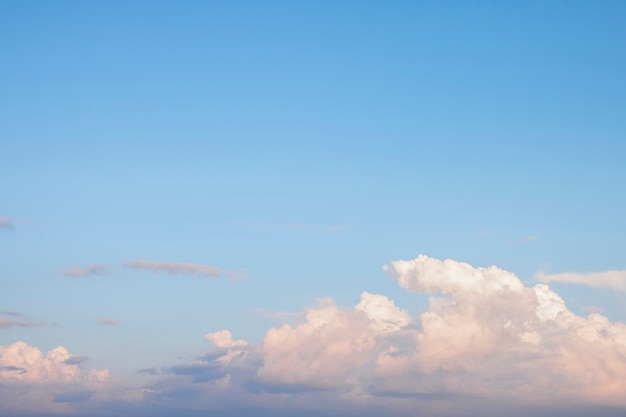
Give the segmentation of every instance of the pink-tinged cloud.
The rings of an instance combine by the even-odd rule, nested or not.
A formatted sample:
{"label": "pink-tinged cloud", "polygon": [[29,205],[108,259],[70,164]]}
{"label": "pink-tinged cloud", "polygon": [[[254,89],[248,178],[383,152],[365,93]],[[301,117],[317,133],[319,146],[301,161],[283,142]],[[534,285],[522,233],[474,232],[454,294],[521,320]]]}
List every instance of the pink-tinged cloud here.
{"label": "pink-tinged cloud", "polygon": [[115,320],[106,318],[101,318],[97,321],[102,325],[113,326],[118,324],[119,323]]}
{"label": "pink-tinged cloud", "polygon": [[[496,401],[502,397],[525,403],[552,405],[574,400],[584,403],[626,405],[626,324],[612,322],[596,312],[582,318],[570,311],[561,297],[544,284],[527,287],[513,274],[497,267],[477,268],[466,263],[420,256],[412,260],[393,262],[384,269],[402,288],[431,295],[428,309],[418,316],[412,316],[384,295],[362,292],[360,302],[351,308],[340,307],[326,298],[304,313],[304,318],[297,324],[270,328],[260,346],[238,344],[225,330],[207,335],[222,351],[212,364],[194,371],[203,377],[222,378],[226,375],[240,375],[230,380],[230,387],[256,385],[275,392],[334,392],[343,397],[358,399],[379,397],[402,398],[481,398]],[[241,380],[242,369],[250,369],[247,381]]]}
{"label": "pink-tinged cloud", "polygon": [[151,270],[155,272],[165,272],[172,275],[179,274],[194,275],[196,274],[213,277],[224,276],[233,279],[245,277],[243,275],[233,271],[223,270],[214,266],[188,263],[155,261],[145,260],[134,260],[123,263],[125,267],[135,269],[144,269]]}
{"label": "pink-tinged cloud", "polygon": [[12,229],[14,226],[14,224],[11,218],[7,217],[0,217],[0,229]]}
{"label": "pink-tinged cloud", "polygon": [[221,330],[216,332],[207,334],[205,336],[205,340],[212,342],[219,348],[228,348],[239,347],[249,345],[245,340],[233,340],[231,332],[228,330]]}
{"label": "pink-tinged cloud", "polygon": [[584,274],[574,273],[550,274],[539,273],[535,277],[541,282],[548,283],[555,282],[589,286],[597,288],[611,288],[620,291],[626,291],[626,271],[622,270],[614,270],[610,271]]}
{"label": "pink-tinged cloud", "polygon": [[[83,373],[76,358],[64,347],[60,346],[50,351],[45,355],[37,348],[20,341],[8,346],[0,346],[0,384],[25,383],[37,384],[60,383],[66,383],[83,384],[87,386],[93,386],[107,381],[109,374],[108,370],[92,370],[87,373]],[[77,358],[82,361],[82,357]]]}
{"label": "pink-tinged cloud", "polygon": [[0,329],[7,329],[13,327],[31,327],[44,325],[47,323],[43,322],[34,322],[29,320],[23,319],[8,319],[0,316]]}
{"label": "pink-tinged cloud", "polygon": [[600,307],[594,306],[584,306],[583,305],[582,310],[586,312],[600,314],[604,312],[604,309]]}
{"label": "pink-tinged cloud", "polygon": [[64,271],[64,275],[72,277],[84,277],[94,275],[100,275],[108,273],[109,271],[107,267],[102,265],[94,264],[96,265],[92,265],[82,268],[71,268]]}

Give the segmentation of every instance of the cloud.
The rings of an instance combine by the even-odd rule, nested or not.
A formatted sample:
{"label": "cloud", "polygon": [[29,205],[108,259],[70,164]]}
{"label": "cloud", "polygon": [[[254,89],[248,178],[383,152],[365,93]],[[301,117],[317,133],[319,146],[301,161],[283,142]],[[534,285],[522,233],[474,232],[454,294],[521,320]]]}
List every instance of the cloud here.
{"label": "cloud", "polygon": [[0,311],[0,315],[10,316],[17,317],[26,317],[22,314],[17,312],[11,311]]}
{"label": "cloud", "polygon": [[109,272],[108,268],[102,265],[94,264],[96,265],[92,265],[82,268],[71,268],[64,271],[64,275],[74,277],[82,277],[94,275],[100,275],[105,274]]}
{"label": "cloud", "polygon": [[[384,267],[388,276],[409,292],[424,293],[430,296],[428,308],[414,316],[385,295],[364,291],[354,306],[340,306],[327,297],[301,313],[296,323],[270,327],[260,345],[234,338],[228,329],[205,334],[205,339],[216,346],[190,363],[138,370],[139,374],[154,375],[147,384],[123,391],[133,393],[134,402],[114,398],[110,403],[98,403],[99,410],[113,410],[108,415],[169,415],[175,410],[186,415],[313,415],[470,416],[577,415],[622,416],[626,405],[626,324],[611,321],[595,311],[583,318],[570,311],[561,297],[543,283],[528,287],[512,273],[493,266],[484,268],[453,260],[440,260],[421,255],[415,259],[395,261]],[[93,371],[87,374],[61,351],[54,365],[67,368],[70,381],[86,381],[56,397],[57,405],[84,407],[96,401],[97,393],[88,397],[84,392],[95,390],[85,382],[97,376]],[[0,360],[0,373],[25,378],[43,356],[40,352],[35,361]],[[49,382],[59,381],[64,372],[46,372]],[[3,375],[0,384],[13,381]]]}
{"label": "cloud", "polygon": [[119,323],[115,320],[106,318],[101,318],[98,320],[99,324],[104,325],[111,326],[116,325]]}
{"label": "cloud", "polygon": [[604,312],[604,309],[600,307],[594,306],[584,306],[583,305],[582,310],[591,313],[595,313],[600,314]]}
{"label": "cloud", "polygon": [[205,340],[212,342],[218,347],[223,348],[230,348],[234,347],[245,346],[249,344],[244,340],[233,340],[232,337],[231,332],[227,330],[221,330],[216,332],[207,334],[205,336]]}
{"label": "cloud", "polygon": [[8,319],[0,316],[0,329],[7,329],[13,327],[31,327],[45,325],[45,322],[34,322],[29,320],[28,317],[20,313],[11,311],[4,311],[0,313],[0,315],[11,317],[13,317]]}
{"label": "cloud", "polygon": [[13,229],[14,227],[14,223],[11,218],[7,217],[0,217],[0,229]]}
{"label": "cloud", "polygon": [[88,360],[89,360],[89,357],[87,356],[73,356],[64,361],[65,364],[72,365],[79,365]]}
{"label": "cloud", "polygon": [[214,277],[221,276],[225,276],[232,279],[243,278],[244,275],[231,271],[225,270],[209,265],[201,265],[189,263],[166,262],[143,260],[134,260],[123,263],[126,268],[141,269],[147,269],[158,273],[161,272],[165,272],[172,275],[179,274],[193,275],[197,274]]}
{"label": "cloud", "polygon": [[528,243],[533,242],[539,239],[539,236],[534,235],[530,235],[523,239],[524,242]]}
{"label": "cloud", "polygon": [[546,283],[555,282],[589,286],[597,288],[611,288],[620,291],[626,291],[626,270],[612,270],[610,271],[583,274],[575,273],[549,274],[538,273],[536,277],[539,281]]}
{"label": "cloud", "polygon": [[[316,306],[306,310],[297,325],[286,324],[268,329],[261,345],[250,345],[242,341],[233,341],[231,334],[223,330],[205,336],[218,347],[213,354],[203,356],[206,364],[172,369],[178,377],[187,376],[196,384],[230,376],[229,389],[260,394],[308,395],[312,402],[316,396],[333,394],[352,401],[382,401],[395,407],[417,402],[426,410],[435,410],[431,404],[475,404],[476,398],[483,402],[497,402],[504,398],[517,403],[553,407],[571,400],[586,404],[608,404],[626,408],[626,325],[594,313],[582,318],[570,311],[561,297],[544,284],[528,287],[514,274],[494,266],[483,268],[452,260],[438,260],[422,255],[415,259],[395,261],[385,267],[387,274],[407,291],[430,294],[429,308],[415,317],[383,295],[363,292],[357,305],[348,308],[338,306],[330,299],[321,299]],[[466,410],[460,405],[458,409],[425,413],[431,415],[463,415]]]}
{"label": "cloud", "polygon": [[64,347],[60,346],[51,350],[45,355],[37,348],[20,341],[8,346],[0,346],[0,383],[4,384],[19,383],[44,384],[53,383],[83,383],[89,385],[97,384],[106,381],[108,374],[108,370],[93,370],[86,374],[82,372],[79,364],[84,361],[86,357],[75,357]]}
{"label": "cloud", "polygon": [[152,367],[150,368],[145,368],[137,370],[137,374],[157,375],[160,373],[156,367]]}

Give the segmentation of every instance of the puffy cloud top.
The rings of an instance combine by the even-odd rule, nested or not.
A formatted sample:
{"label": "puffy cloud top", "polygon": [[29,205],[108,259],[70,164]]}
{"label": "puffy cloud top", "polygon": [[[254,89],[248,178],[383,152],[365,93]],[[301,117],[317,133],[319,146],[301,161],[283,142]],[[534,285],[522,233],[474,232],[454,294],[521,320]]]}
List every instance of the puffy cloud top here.
{"label": "puffy cloud top", "polygon": [[31,346],[23,342],[19,341],[7,346],[0,346],[0,383],[33,383],[37,384],[52,383],[102,383],[108,378],[108,370],[93,370],[87,375],[83,374],[79,365],[76,361],[72,361],[73,355],[64,347],[60,346],[51,350],[44,355],[38,348]]}

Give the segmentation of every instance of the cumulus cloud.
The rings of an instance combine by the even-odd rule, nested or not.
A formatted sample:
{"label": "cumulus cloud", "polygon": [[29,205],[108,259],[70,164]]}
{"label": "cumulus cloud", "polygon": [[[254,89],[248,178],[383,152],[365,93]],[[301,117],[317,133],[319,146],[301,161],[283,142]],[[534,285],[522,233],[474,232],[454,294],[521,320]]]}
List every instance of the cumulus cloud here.
{"label": "cumulus cloud", "polygon": [[177,274],[195,275],[196,274],[214,277],[221,276],[225,276],[232,279],[243,278],[243,275],[233,271],[224,270],[210,265],[204,265],[188,263],[170,262],[143,260],[134,260],[123,263],[126,268],[141,269],[147,269],[156,272],[165,272],[172,275]]}
{"label": "cumulus cloud", "polygon": [[611,288],[620,291],[626,291],[626,271],[622,270],[613,270],[609,271],[583,274],[577,273],[546,274],[540,273],[536,275],[537,279],[541,282],[547,283],[554,282],[566,283],[578,285],[583,285],[598,288]]}
{"label": "cumulus cloud", "polygon": [[75,357],[64,347],[60,346],[44,354],[37,348],[20,341],[8,346],[0,346],[0,380],[1,384],[22,383],[40,384],[57,383],[80,383],[91,384],[104,382],[108,377],[108,370],[93,370],[86,374],[82,372],[79,364],[84,361],[86,357]]}
{"label": "cumulus cloud", "polygon": [[0,229],[12,229],[14,226],[14,224],[11,218],[7,217],[4,217],[0,216]]}
{"label": "cumulus cloud", "polygon": [[109,272],[107,267],[102,265],[94,264],[96,265],[92,265],[82,268],[70,268],[64,271],[64,275],[72,277],[82,277],[94,275],[100,275],[105,274]]}
{"label": "cumulus cloud", "polygon": [[[197,380],[232,375],[229,384],[248,391],[290,394],[322,392],[333,392],[356,399],[386,398],[401,401],[442,401],[478,398],[496,401],[501,398],[509,398],[523,403],[554,404],[565,400],[626,406],[626,324],[611,321],[596,312],[582,318],[570,311],[561,297],[544,284],[528,287],[512,273],[493,266],[483,268],[452,260],[439,260],[420,255],[417,259],[396,261],[384,267],[389,276],[407,291],[430,294],[429,308],[418,316],[412,316],[386,296],[364,292],[356,305],[350,308],[339,307],[331,299],[323,299],[306,311],[298,324],[270,328],[260,346],[248,345],[241,341],[233,341],[229,331],[220,331],[206,336],[220,348],[214,357],[206,356],[211,365],[178,369],[176,375],[192,375]],[[233,362],[240,370],[242,361],[255,371],[247,374],[245,383],[233,375]]]}
{"label": "cumulus cloud", "polygon": [[205,336],[205,340],[212,342],[219,348],[229,348],[249,345],[245,340],[233,340],[231,332],[228,330],[221,330],[216,332],[207,334]]}
{"label": "cumulus cloud", "polygon": [[[494,266],[483,268],[452,260],[440,260],[421,255],[415,259],[394,261],[383,268],[406,291],[429,294],[429,306],[420,314],[412,315],[385,295],[363,292],[355,306],[340,307],[331,299],[322,299],[294,319],[298,322],[269,328],[260,345],[234,338],[229,330],[221,330],[206,334],[205,339],[216,346],[190,363],[165,367],[141,369],[139,373],[153,376],[147,384],[136,390],[140,405],[134,414],[168,415],[173,409],[221,415],[333,415],[454,416],[595,415],[622,416],[626,407],[626,324],[610,321],[596,310],[586,317],[578,316],[569,310],[562,298],[543,283],[528,287],[514,274]],[[92,401],[88,384],[55,398],[61,404],[82,404]],[[31,362],[13,360],[0,363],[0,372],[25,378]],[[61,351],[54,363],[59,367],[79,367]],[[78,378],[72,371],[69,378],[93,379],[106,376],[91,373]],[[48,373],[53,380],[65,374],[57,371]],[[576,404],[576,409],[566,409],[563,404]],[[233,403],[242,408],[234,412]]]}

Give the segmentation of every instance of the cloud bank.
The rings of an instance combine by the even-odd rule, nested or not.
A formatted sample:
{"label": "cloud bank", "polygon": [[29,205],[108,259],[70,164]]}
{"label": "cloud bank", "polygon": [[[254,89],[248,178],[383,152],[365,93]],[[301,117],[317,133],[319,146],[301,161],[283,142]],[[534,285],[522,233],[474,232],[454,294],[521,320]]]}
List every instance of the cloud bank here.
{"label": "cloud bank", "polygon": [[225,276],[232,279],[243,278],[243,275],[233,271],[223,270],[214,266],[188,263],[168,262],[144,260],[134,260],[123,263],[125,267],[135,269],[144,269],[151,270],[158,273],[161,272],[165,272],[172,275],[179,274],[193,275],[198,274],[212,277]]}
{"label": "cloud bank", "polygon": [[544,283],[557,282],[589,286],[597,288],[611,288],[620,291],[626,291],[626,271],[613,270],[611,271],[583,274],[575,273],[549,274],[545,274],[541,273],[536,276],[539,281]]}
{"label": "cloud bank", "polygon": [[453,260],[438,260],[421,255],[415,259],[395,261],[383,268],[406,291],[430,294],[429,309],[414,317],[384,295],[362,292],[360,302],[349,308],[337,306],[330,298],[305,311],[300,323],[269,328],[261,345],[251,345],[242,340],[233,340],[230,332],[223,330],[205,336],[217,345],[217,349],[201,358],[203,362],[170,368],[170,376],[150,387],[164,395],[199,392],[203,395],[258,395],[249,401],[261,401],[259,396],[298,399],[300,406],[313,410],[320,401],[342,401],[351,404],[385,406],[395,415],[409,415],[418,411],[430,415],[459,415],[480,414],[480,404],[506,403],[508,407],[562,407],[563,403],[611,406],[623,413],[626,407],[626,324],[613,322],[594,312],[585,317],[578,316],[569,310],[562,299],[545,284],[528,287],[512,273],[496,267],[479,268]]}
{"label": "cloud bank", "polygon": [[[226,329],[205,334],[205,340],[214,344],[213,349],[184,364],[145,368],[137,371],[148,383],[123,391],[132,393],[133,401],[117,399],[98,405],[110,409],[109,415],[167,415],[176,412],[225,415],[417,416],[520,416],[531,415],[562,416],[622,416],[626,411],[626,324],[610,321],[593,308],[585,318],[570,311],[561,297],[543,283],[528,287],[514,274],[494,266],[483,268],[452,260],[440,260],[421,255],[415,259],[394,261],[383,269],[405,291],[430,295],[428,309],[414,316],[385,295],[363,291],[357,304],[343,308],[327,297],[294,318],[297,322],[269,328],[260,345],[237,339]],[[57,348],[44,355],[36,349],[20,342],[0,350],[0,384],[76,381],[78,387],[55,395],[56,404],[89,407],[97,390],[88,384],[92,374],[82,374],[79,365],[85,358],[72,358],[64,348]]]}

